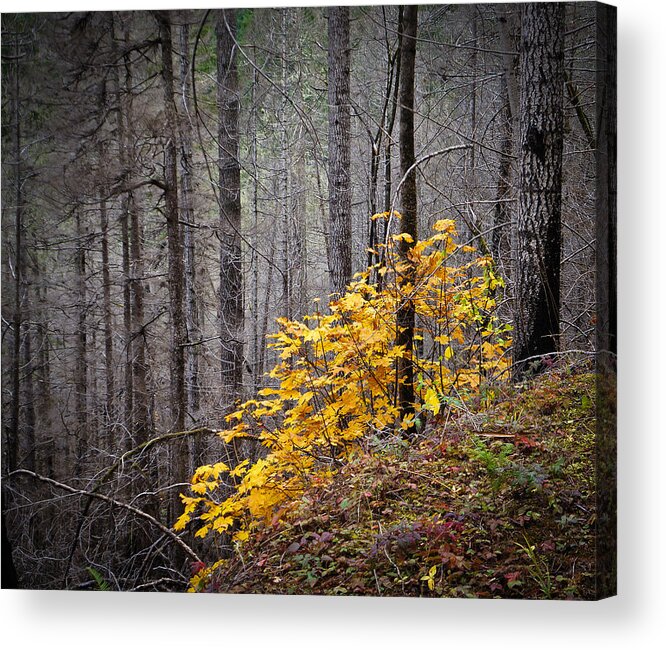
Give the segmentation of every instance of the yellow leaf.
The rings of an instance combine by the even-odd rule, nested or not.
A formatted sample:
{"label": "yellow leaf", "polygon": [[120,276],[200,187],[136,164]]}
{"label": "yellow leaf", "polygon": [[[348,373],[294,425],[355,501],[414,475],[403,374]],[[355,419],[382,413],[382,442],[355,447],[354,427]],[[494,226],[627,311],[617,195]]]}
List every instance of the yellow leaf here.
{"label": "yellow leaf", "polygon": [[178,519],[175,523],[173,527],[175,531],[179,531],[184,530],[186,525],[191,519],[190,515],[184,512]]}
{"label": "yellow leaf", "polygon": [[245,459],[240,463],[232,470],[229,473],[229,475],[235,477],[239,477],[244,474],[249,463],[249,459]]}
{"label": "yellow leaf", "polygon": [[208,486],[209,485],[205,482],[197,482],[191,486],[191,490],[196,493],[198,494],[202,494],[202,495],[206,493]]}
{"label": "yellow leaf", "polygon": [[434,388],[431,387],[426,390],[424,397],[424,407],[431,411],[436,415],[439,413],[441,406],[438,394]]}
{"label": "yellow leaf", "polygon": [[351,311],[355,311],[359,309],[363,306],[365,302],[363,298],[360,294],[356,293],[349,293],[339,300],[340,305],[346,309]]}
{"label": "yellow leaf", "polygon": [[444,355],[447,360],[450,360],[453,356],[454,355],[453,350],[451,347],[452,346],[447,346],[447,348],[445,350]]}
{"label": "yellow leaf", "polygon": [[206,536],[210,529],[210,525],[206,525],[198,530],[195,534],[195,537],[199,537],[203,539]]}
{"label": "yellow leaf", "polygon": [[437,565],[432,566],[427,574],[421,577],[421,581],[427,581],[428,588],[432,591],[434,588],[434,578],[436,574],[437,570]]}
{"label": "yellow leaf", "polygon": [[450,219],[445,219],[439,220],[434,224],[434,229],[439,232],[444,231],[451,232],[455,232],[455,222]]}

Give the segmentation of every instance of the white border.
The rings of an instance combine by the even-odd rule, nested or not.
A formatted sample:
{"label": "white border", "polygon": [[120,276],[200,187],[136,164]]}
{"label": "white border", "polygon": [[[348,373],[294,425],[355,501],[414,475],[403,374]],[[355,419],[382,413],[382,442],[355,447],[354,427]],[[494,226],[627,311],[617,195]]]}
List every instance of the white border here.
{"label": "white border", "polygon": [[[536,648],[540,650],[578,648],[657,648],[665,640],[659,613],[664,611],[666,533],[664,529],[666,464],[664,413],[664,304],[666,292],[664,144],[664,18],[660,3],[643,0],[617,0],[619,11],[619,279],[620,431],[619,446],[620,596],[600,603],[432,600],[237,596],[216,595],[195,597],[183,595],[34,592],[0,592],[1,633],[5,640],[29,648],[199,648],[210,647],[257,648],[430,648]],[[211,6],[206,2],[140,1],[135,7],[126,2],[93,3],[76,0],[58,0],[58,4],[26,0],[4,0],[2,11],[51,11],[56,9],[165,8]],[[271,2],[228,2],[232,6],[271,6]],[[273,4],[320,5],[326,2],[284,2]]]}

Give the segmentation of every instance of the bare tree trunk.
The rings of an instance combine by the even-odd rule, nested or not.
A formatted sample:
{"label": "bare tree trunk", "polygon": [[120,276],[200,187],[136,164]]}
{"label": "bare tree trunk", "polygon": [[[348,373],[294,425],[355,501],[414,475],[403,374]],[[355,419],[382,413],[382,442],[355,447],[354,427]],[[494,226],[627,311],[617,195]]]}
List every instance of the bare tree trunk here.
{"label": "bare tree trunk", "polygon": [[[380,123],[375,138],[371,141],[372,153],[370,184],[370,211],[373,216],[378,210],[378,194],[379,174],[382,158],[382,148],[384,152],[384,176],[382,206],[382,211],[391,210],[387,204],[391,202],[391,164],[390,160],[392,135],[397,111],[397,95],[399,84],[400,54],[401,33],[398,34],[398,43],[395,51],[391,52],[391,46],[387,28],[386,33],[386,84],[385,95]],[[381,261],[381,255],[379,251],[374,252],[378,243],[384,243],[385,235],[384,228],[385,220],[372,220],[370,224],[369,237],[368,267]],[[401,31],[402,11],[402,6],[399,10],[398,30]],[[373,282],[378,282],[382,277],[375,273]]]}
{"label": "bare tree trunk", "polygon": [[[122,196],[120,211],[121,245],[123,290],[123,341],[125,353],[125,363],[122,402],[124,406],[122,420],[128,434],[123,441],[113,441],[119,449],[127,450],[132,447],[133,428],[134,384],[133,380],[132,297],[130,266],[130,197],[127,193]],[[111,78],[115,105],[117,106],[116,117],[118,153],[123,179],[131,180],[133,164],[128,131],[131,102],[124,103],[120,75],[120,63],[118,63]],[[113,60],[120,62],[116,33],[116,23],[120,19],[113,11],[110,15],[109,25],[111,33],[112,55]],[[125,70],[125,90],[131,86],[131,75],[130,60],[126,55],[122,57]],[[125,45],[129,40],[127,30],[125,30],[124,37]]]}
{"label": "bare tree trunk", "polygon": [[[409,5],[404,8],[403,23],[403,35],[401,53],[401,71],[399,96],[400,106],[400,160],[402,177],[401,200],[402,215],[401,224],[401,233],[408,235],[411,241],[404,239],[400,241],[400,252],[406,264],[406,270],[401,279],[401,286],[413,284],[413,265],[408,258],[408,253],[418,239],[417,218],[417,195],[415,163],[414,118],[415,62],[418,16],[418,5]],[[397,359],[398,404],[401,418],[414,416],[414,374],[413,359],[415,311],[412,301],[404,295],[397,314],[397,329],[396,344],[405,347],[404,356]],[[413,434],[415,430],[413,426],[408,430],[408,434]]]}
{"label": "bare tree trunk", "polygon": [[132,306],[131,311],[131,351],[132,391],[133,416],[131,433],[134,444],[141,444],[149,438],[151,433],[147,384],[146,335],[144,328],[145,319],[144,312],[144,288],[143,277],[144,273],[143,254],[143,237],[138,208],[134,195],[130,192],[127,202],[130,224],[130,282]]}
{"label": "bare tree trunk", "polygon": [[526,358],[557,351],[559,342],[560,274],[561,242],[561,198],[562,176],[564,63],[563,47],[564,5],[557,3],[530,3],[525,5],[522,23],[521,76],[521,138],[520,183],[516,264],[516,302],[514,347],[515,377],[522,377],[528,369]]}
{"label": "bare tree trunk", "polygon": [[280,134],[279,181],[279,191],[281,207],[281,234],[282,240],[281,251],[283,316],[288,319],[292,319],[292,298],[291,291],[292,287],[290,253],[290,224],[291,220],[289,200],[290,148],[290,139],[287,130],[288,78],[287,64],[288,20],[290,9],[285,7],[280,10],[281,28],[281,87],[282,95],[279,112]]}
{"label": "bare tree trunk", "polygon": [[83,459],[88,449],[89,442],[88,435],[88,424],[87,393],[88,389],[87,376],[87,303],[86,270],[86,245],[83,228],[81,221],[81,207],[77,205],[74,209],[75,213],[76,240],[75,271],[77,286],[77,305],[76,352],[74,379],[76,426],[75,476],[80,476],[83,465]]}
{"label": "bare tree trunk", "polygon": [[519,116],[520,92],[516,73],[517,55],[514,45],[513,33],[516,20],[516,12],[512,6],[508,5],[498,5],[496,12],[498,20],[498,26],[500,45],[502,52],[502,57],[507,96],[510,118],[513,122],[515,126],[514,131],[517,131]]}
{"label": "bare tree trunk", "polygon": [[351,243],[351,202],[352,198],[350,168],[351,126],[350,83],[350,63],[351,53],[350,44],[349,7],[330,7],[328,23],[328,102],[329,106],[328,125],[329,169],[329,265],[331,273],[329,281],[331,294],[343,294],[352,277]]}
{"label": "bare tree trunk", "polygon": [[20,370],[21,332],[23,317],[22,309],[23,273],[24,264],[23,259],[23,207],[21,151],[20,95],[20,77],[18,68],[19,60],[19,45],[17,37],[14,50],[16,58],[12,66],[13,76],[12,118],[14,122],[14,150],[13,154],[15,166],[15,224],[14,300],[12,362],[12,376],[11,427],[8,434],[7,447],[7,468],[10,472],[17,468],[18,462],[20,419]]}
{"label": "bare tree trunk", "polygon": [[[505,78],[502,85],[503,89],[502,99],[504,106],[501,113],[502,119],[502,130],[501,151],[499,163],[497,184],[491,249],[496,264],[501,264],[505,270],[510,269],[511,243],[511,236],[512,214],[509,202],[511,198],[512,152],[514,147],[513,138],[513,123],[511,116],[506,80]],[[502,276],[507,277],[506,270]]]}
{"label": "bare tree trunk", "polygon": [[292,218],[293,264],[294,271],[292,277],[296,286],[296,293],[292,287],[292,294],[297,293],[294,314],[296,318],[301,318],[308,308],[308,285],[307,230],[306,190],[304,186],[306,177],[305,164],[305,152],[303,148],[301,136],[295,150],[294,173],[291,179],[291,194],[293,198],[291,213]]}
{"label": "bare tree trunk", "polygon": [[597,531],[596,537],[596,598],[604,598],[617,594],[617,407],[616,403],[617,305],[617,129],[616,125],[617,75],[616,47],[617,35],[617,9],[608,5],[596,4],[597,36],[597,67],[596,128],[597,138],[596,165],[597,169],[596,210],[597,323],[596,328],[597,366],[597,420],[596,443]]}
{"label": "bare tree trunk", "polygon": [[[194,218],[192,183],[192,123],[190,59],[189,46],[189,25],[183,20],[179,34],[180,82],[181,97],[179,122],[180,128],[180,211],[183,224],[184,257],[185,271],[185,313],[188,343],[196,342],[201,339],[201,331],[199,319],[199,309],[196,291],[196,254],[194,232]],[[193,423],[199,419],[200,398],[199,375],[199,345],[189,345],[186,349],[186,412]],[[190,453],[196,457],[198,453],[195,448],[200,439],[192,436]]]}
{"label": "bare tree trunk", "polygon": [[[111,280],[109,262],[109,256],[108,233],[109,227],[107,205],[106,200],[107,188],[103,186],[99,202],[101,241],[102,265],[103,305],[105,388],[105,416],[104,421],[106,433],[106,448],[111,451],[115,444],[115,426],[116,422],[115,403],[114,354],[111,302]],[[106,161],[104,148],[100,146],[100,166],[104,165]]]}
{"label": "bare tree trunk", "polygon": [[229,409],[242,393],[242,374],[244,326],[241,245],[241,215],[239,137],[238,127],[240,107],[235,46],[236,24],[236,10],[218,10],[216,22],[219,124],[218,129],[218,160],[220,203],[219,231],[220,245],[220,328],[222,396],[224,408]]}
{"label": "bare tree trunk", "polygon": [[55,440],[51,415],[52,400],[51,393],[50,351],[49,328],[49,311],[46,285],[42,277],[42,272],[39,257],[35,256],[33,260],[33,274],[39,317],[37,328],[38,359],[36,376],[37,380],[37,402],[40,411],[39,424],[41,435],[41,449],[37,456],[37,466],[49,476],[54,476]]}
{"label": "bare tree trunk", "polygon": [[171,330],[170,386],[171,390],[171,429],[178,431],[185,429],[185,385],[184,344],[186,340],[186,327],[183,306],[183,250],[180,223],[178,192],[177,153],[178,134],[176,110],[174,100],[174,83],[172,53],[172,32],[169,12],[157,12],[156,16],[158,20],[160,31],[161,66],[166,124],[166,140],[164,154],[164,167],[166,186],[164,194],[168,253],[168,278]]}
{"label": "bare tree trunk", "polygon": [[[403,27],[404,8],[401,4],[398,9],[398,19],[397,30],[398,42],[396,54],[396,62],[395,79],[387,128],[386,139],[384,149],[384,211],[389,211],[393,209],[392,203],[393,199],[392,194],[392,155],[394,141],[393,134],[397,112],[400,87],[402,56]],[[386,241],[387,234],[386,229],[386,221],[382,221],[378,239],[381,243]],[[378,289],[382,289],[384,276],[380,274],[377,279]],[[379,262],[384,262],[385,257],[383,252]]]}
{"label": "bare tree trunk", "polygon": [[22,467],[34,471],[36,467],[35,411],[34,379],[35,367],[35,362],[33,358],[33,332],[31,312],[31,298],[29,293],[26,297],[25,319],[24,338],[22,349],[22,365],[24,376],[24,422],[22,426],[23,436],[23,458]]}
{"label": "bare tree trunk", "polygon": [[262,344],[259,350],[259,361],[257,371],[257,381],[262,377],[265,371],[266,363],[266,346],[265,342],[268,331],[268,321],[270,305],[270,293],[273,281],[275,264],[274,265],[275,251],[275,233],[272,234],[271,245],[269,257],[268,271],[262,316],[262,320],[259,334]]}
{"label": "bare tree trunk", "polygon": [[254,244],[251,257],[252,277],[253,347],[253,382],[254,392],[258,391],[263,370],[260,366],[260,351],[265,345],[265,341],[261,336],[259,326],[259,279],[260,259],[258,254],[259,204],[258,194],[259,184],[258,143],[257,131],[258,127],[256,95],[257,85],[257,68],[254,64],[251,91],[251,115],[252,123],[251,127],[252,139],[252,164],[254,180],[253,184],[252,201]]}
{"label": "bare tree trunk", "polygon": [[[156,12],[160,32],[161,68],[166,122],[164,166],[166,188],[164,192],[168,255],[168,277],[171,332],[170,376],[171,416],[171,431],[183,431],[185,427],[186,404],[185,363],[186,324],[184,309],[183,249],[178,196],[177,149],[179,136],[175,103],[172,46],[171,12]],[[168,480],[177,483],[185,482],[189,479],[188,444],[186,439],[179,438],[171,446]],[[174,521],[182,506],[178,495],[180,491],[174,490],[171,495],[167,509],[167,520]],[[182,562],[183,558],[179,555],[174,559],[178,563]]]}

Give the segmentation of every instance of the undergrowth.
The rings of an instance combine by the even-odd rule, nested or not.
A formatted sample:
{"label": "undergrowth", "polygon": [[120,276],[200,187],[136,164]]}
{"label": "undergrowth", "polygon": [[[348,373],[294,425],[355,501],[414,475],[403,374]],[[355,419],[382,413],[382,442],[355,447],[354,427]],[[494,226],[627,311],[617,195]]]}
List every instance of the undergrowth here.
{"label": "undergrowth", "polygon": [[282,519],[276,519],[255,532],[230,558],[194,574],[191,590],[248,593],[446,597],[587,599],[594,597],[594,375],[588,370],[562,367],[520,389],[507,388],[489,410],[470,413],[442,412],[415,443],[405,445],[390,438],[374,443],[372,450],[360,450],[333,476],[313,482]]}
{"label": "undergrowth", "polygon": [[[201,539],[213,534],[227,541],[227,556],[193,568],[190,591],[297,594],[537,598],[592,598],[594,589],[593,499],[594,377],[589,369],[560,361],[519,387],[509,384],[508,328],[497,320],[494,306],[503,286],[488,257],[474,257],[473,249],[455,244],[453,222],[441,220],[430,239],[415,244],[406,258],[396,253],[401,234],[383,251],[384,262],[360,275],[326,313],[316,312],[299,322],[282,320],[273,344],[282,359],[270,374],[273,383],[227,417],[228,428],[219,433],[227,443],[250,438],[264,451],[253,463],[249,458],[232,467],[222,462],[200,467],[191,480],[191,494],[181,496],[186,509],[174,526],[177,531],[192,523]],[[410,355],[416,370],[416,405],[412,421],[401,417],[396,402],[399,359]],[[418,324],[415,355],[396,344],[396,312],[404,300],[413,302]]]}

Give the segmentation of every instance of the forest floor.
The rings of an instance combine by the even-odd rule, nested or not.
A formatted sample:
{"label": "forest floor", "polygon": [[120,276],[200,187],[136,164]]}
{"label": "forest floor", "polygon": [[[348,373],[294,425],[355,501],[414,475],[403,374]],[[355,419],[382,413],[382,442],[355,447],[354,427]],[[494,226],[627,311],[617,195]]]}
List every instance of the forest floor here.
{"label": "forest floor", "polygon": [[557,367],[519,386],[499,385],[462,407],[453,407],[429,421],[415,440],[407,442],[400,438],[375,439],[330,478],[315,479],[304,496],[244,542],[233,557],[220,563],[205,579],[194,576],[191,591],[246,593],[445,597],[594,599],[595,523],[594,464],[595,420],[595,375],[587,368]]}

